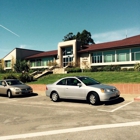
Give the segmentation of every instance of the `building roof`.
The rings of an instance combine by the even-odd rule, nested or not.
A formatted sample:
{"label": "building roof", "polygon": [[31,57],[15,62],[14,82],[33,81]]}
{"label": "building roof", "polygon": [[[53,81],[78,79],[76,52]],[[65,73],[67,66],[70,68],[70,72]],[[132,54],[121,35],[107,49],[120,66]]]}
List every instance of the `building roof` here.
{"label": "building roof", "polygon": [[140,46],[140,35],[138,35],[136,36],[130,37],[125,39],[116,41],[108,42],[97,44],[87,45],[86,48],[79,51],[77,52],[81,53],[93,51],[105,50],[110,49],[119,48],[123,48],[131,46]]}
{"label": "building roof", "polygon": [[33,55],[25,58],[28,59],[39,58],[49,56],[53,56],[57,55],[57,50],[51,50],[53,51],[48,51],[36,54],[37,55]]}
{"label": "building roof", "polygon": [[[79,50],[78,53],[83,53],[93,51],[107,50],[112,49],[119,48],[123,48],[127,47],[128,48],[130,46],[140,46],[140,35],[136,35],[138,36],[134,36],[132,37],[126,38],[122,40],[115,41],[102,43],[98,44],[86,45],[84,48],[84,49]],[[35,55],[32,55],[28,57],[26,57],[26,59],[30,59],[39,58],[43,57],[56,56],[58,52],[57,50],[51,50],[53,51],[48,51],[39,53]]]}

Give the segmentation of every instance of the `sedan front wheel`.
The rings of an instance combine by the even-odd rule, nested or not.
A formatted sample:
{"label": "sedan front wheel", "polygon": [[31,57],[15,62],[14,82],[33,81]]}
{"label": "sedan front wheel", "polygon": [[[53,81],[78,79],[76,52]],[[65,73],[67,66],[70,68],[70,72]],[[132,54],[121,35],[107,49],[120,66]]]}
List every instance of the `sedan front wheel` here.
{"label": "sedan front wheel", "polygon": [[88,99],[90,104],[94,105],[98,103],[99,103],[99,98],[97,94],[95,93],[90,93],[89,98]]}
{"label": "sedan front wheel", "polygon": [[7,92],[7,96],[10,98],[12,98],[12,93],[9,89]]}

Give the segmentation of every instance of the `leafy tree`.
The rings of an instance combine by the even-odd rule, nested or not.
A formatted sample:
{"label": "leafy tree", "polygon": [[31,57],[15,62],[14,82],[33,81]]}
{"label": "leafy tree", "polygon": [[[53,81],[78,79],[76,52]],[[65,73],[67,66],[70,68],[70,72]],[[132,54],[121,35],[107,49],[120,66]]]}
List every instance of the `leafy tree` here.
{"label": "leafy tree", "polygon": [[16,72],[20,72],[27,71],[25,72],[29,71],[30,67],[29,69],[29,66],[25,60],[21,61],[22,60],[18,60],[17,60],[15,65],[14,63],[14,68]]}
{"label": "leafy tree", "polygon": [[83,30],[81,33],[79,32],[75,35],[71,32],[65,36],[64,37],[63,41],[66,41],[75,39],[81,42],[81,45],[84,45],[95,44],[92,38],[91,37],[91,33],[86,30]]}
{"label": "leafy tree", "polygon": [[67,41],[71,40],[76,39],[75,36],[75,34],[74,36],[72,32],[71,32],[69,33],[65,36],[64,37],[63,41]]}

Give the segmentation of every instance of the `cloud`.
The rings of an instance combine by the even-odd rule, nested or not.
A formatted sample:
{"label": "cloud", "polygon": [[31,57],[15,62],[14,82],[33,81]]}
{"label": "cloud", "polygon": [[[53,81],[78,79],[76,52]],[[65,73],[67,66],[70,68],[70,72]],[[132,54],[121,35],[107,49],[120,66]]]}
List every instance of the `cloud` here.
{"label": "cloud", "polygon": [[1,25],[0,26],[1,27],[15,35],[19,37],[21,37],[9,29]]}
{"label": "cloud", "polygon": [[26,48],[28,46],[26,45],[20,45],[19,48]]}
{"label": "cloud", "polygon": [[140,28],[129,28],[131,29],[127,29],[114,31],[104,32],[106,33],[93,34],[92,37],[94,41],[96,44],[106,42],[114,41],[124,39],[124,38],[134,36],[140,34]]}

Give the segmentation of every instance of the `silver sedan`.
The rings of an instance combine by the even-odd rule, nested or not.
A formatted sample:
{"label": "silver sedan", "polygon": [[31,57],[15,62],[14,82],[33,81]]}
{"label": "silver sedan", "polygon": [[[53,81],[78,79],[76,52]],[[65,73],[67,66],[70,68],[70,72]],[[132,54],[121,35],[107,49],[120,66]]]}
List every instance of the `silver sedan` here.
{"label": "silver sedan", "polygon": [[95,80],[89,77],[78,76],[75,76],[71,77],[66,77],[59,80],[52,84],[46,85],[46,96],[48,96],[55,102],[59,100],[60,99],[72,99],[83,100],[87,100],[90,104],[94,105],[99,103],[101,101],[109,101],[114,100],[118,98],[119,98],[120,94],[119,90],[116,87],[102,84]]}
{"label": "silver sedan", "polygon": [[16,79],[7,79],[3,80],[0,80],[0,94],[4,94],[8,96],[10,98],[14,95],[30,94],[33,92],[33,89],[29,86]]}

